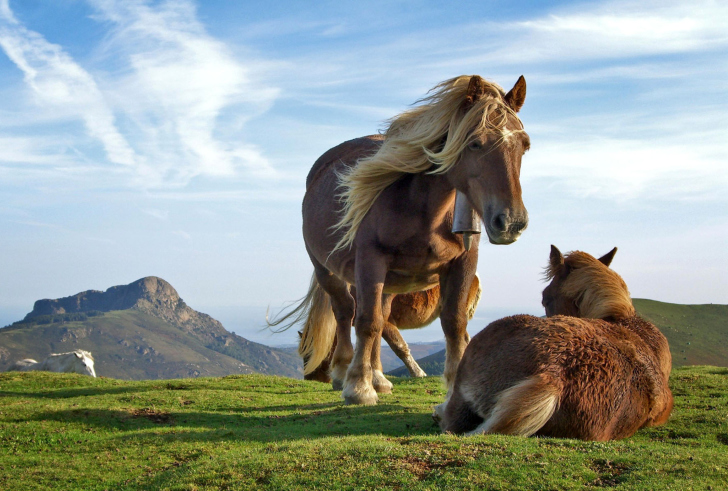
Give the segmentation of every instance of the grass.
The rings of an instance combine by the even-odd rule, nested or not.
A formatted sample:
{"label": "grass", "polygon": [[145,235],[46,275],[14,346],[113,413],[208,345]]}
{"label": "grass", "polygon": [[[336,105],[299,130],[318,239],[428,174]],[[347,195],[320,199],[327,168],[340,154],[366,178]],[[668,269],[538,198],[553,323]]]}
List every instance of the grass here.
{"label": "grass", "polygon": [[668,339],[673,359],[673,366],[692,365],[709,365],[728,366],[728,305],[713,304],[691,305],[674,304],[644,299],[633,299],[633,303],[639,314],[656,324]]}
{"label": "grass", "polygon": [[630,439],[606,443],[569,440],[499,436],[461,437],[440,434],[430,417],[432,407],[445,396],[439,379],[394,379],[394,392],[374,407],[344,406],[338,393],[319,383],[260,375],[242,375],[214,378],[134,382],[41,372],[0,374],[0,489],[171,490],[260,489],[486,489],[561,490],[595,488],[642,490],[669,489],[728,489],[728,368],[691,367],[675,370],[671,382],[677,403],[668,425],[643,430]]}

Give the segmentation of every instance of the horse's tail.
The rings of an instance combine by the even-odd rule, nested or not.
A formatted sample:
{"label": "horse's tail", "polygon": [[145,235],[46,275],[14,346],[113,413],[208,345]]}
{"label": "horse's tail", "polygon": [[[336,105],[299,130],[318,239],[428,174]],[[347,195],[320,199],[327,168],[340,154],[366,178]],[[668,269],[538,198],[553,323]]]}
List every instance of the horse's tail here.
{"label": "horse's tail", "polygon": [[329,355],[335,339],[337,323],[333,311],[329,295],[325,292],[314,278],[311,282],[316,284],[310,292],[311,301],[305,325],[301,335],[301,340],[299,346],[299,355],[306,360],[304,368],[304,375],[311,373],[318,368]]}
{"label": "horse's tail", "polygon": [[497,400],[488,417],[473,433],[496,433],[526,436],[532,435],[545,425],[558,408],[560,402],[562,390],[560,384],[550,376],[544,373],[532,376],[501,392],[497,395]]}
{"label": "horse's tail", "polygon": [[335,338],[336,330],[336,320],[333,312],[329,295],[323,290],[313,274],[308,292],[290,312],[275,320],[267,322],[268,326],[279,332],[289,328],[295,324],[305,321],[299,346],[299,354],[304,360],[304,375],[311,373],[326,359],[329,354]]}
{"label": "horse's tail", "polygon": [[471,285],[471,289],[468,295],[467,306],[467,312],[468,320],[472,320],[476,312],[477,307],[481,298],[482,288],[480,282],[479,277],[476,272],[474,276],[473,281]]}

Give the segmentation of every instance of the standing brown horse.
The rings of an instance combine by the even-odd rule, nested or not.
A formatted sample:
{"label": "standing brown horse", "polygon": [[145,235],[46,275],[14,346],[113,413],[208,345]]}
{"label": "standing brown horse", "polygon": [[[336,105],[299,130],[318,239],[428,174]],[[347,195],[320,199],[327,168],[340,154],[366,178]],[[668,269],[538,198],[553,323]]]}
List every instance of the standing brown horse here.
{"label": "standing brown horse", "polygon": [[578,250],[564,257],[553,245],[546,275],[552,281],[543,293],[543,302],[548,318],[521,315],[505,318],[492,323],[474,337],[466,350],[458,370],[452,395],[444,410],[438,406],[442,430],[456,433],[501,433],[527,436],[531,434],[589,440],[608,440],[629,437],[641,428],[666,423],[672,409],[673,399],[668,383],[671,367],[671,357],[667,340],[655,326],[636,315],[626,286],[622,278],[608,267],[617,248],[598,260]]}
{"label": "standing brown horse", "polygon": [[[491,244],[511,244],[527,226],[527,213],[522,201],[519,178],[522,154],[529,148],[529,139],[516,113],[524,103],[527,87],[522,76],[509,93],[476,75],[456,77],[439,84],[419,105],[391,120],[385,134],[354,139],[331,149],[316,161],[308,176],[303,205],[303,236],[315,275],[304,303],[321,290],[329,296],[335,319],[338,340],[332,363],[332,375],[341,382],[346,403],[375,404],[378,400],[376,389],[387,390],[390,382],[372,371],[373,355],[391,308],[392,294],[425,291],[439,284],[442,298],[441,320],[447,344],[445,382],[451,387],[457,366],[468,342],[466,305],[477,263],[478,243],[467,251],[461,237],[451,232],[456,191],[462,192],[482,219]],[[352,347],[350,333],[353,320],[356,332],[356,352]],[[314,326],[314,334],[331,332]],[[356,301],[350,291],[350,285],[356,285]]]}
{"label": "standing brown horse", "polygon": [[[400,334],[400,329],[415,329],[425,327],[438,318],[442,307],[440,289],[438,285],[426,291],[394,295],[391,306],[389,318],[385,320],[382,336],[396,355],[402,360],[412,377],[426,377],[425,373],[412,356],[408,346]],[[304,379],[325,382],[331,382],[330,367],[337,343],[335,333],[336,323],[329,303],[324,307],[316,305],[309,308],[304,330],[300,334],[299,352],[304,362]],[[467,301],[467,317],[469,321],[473,318],[482,292],[477,274],[475,274]],[[375,342],[373,346],[372,359],[372,371],[384,379],[379,350],[381,343]],[[314,326],[331,328],[331,335],[313,335]],[[327,345],[316,345],[315,341],[325,342],[330,339],[331,345],[327,349]],[[328,296],[314,296],[315,301],[327,301]],[[311,315],[318,312],[327,317],[315,319]],[[387,388],[381,387],[378,392],[384,392]],[[352,286],[352,295],[355,296],[355,290]],[[342,389],[334,384],[334,389]]]}

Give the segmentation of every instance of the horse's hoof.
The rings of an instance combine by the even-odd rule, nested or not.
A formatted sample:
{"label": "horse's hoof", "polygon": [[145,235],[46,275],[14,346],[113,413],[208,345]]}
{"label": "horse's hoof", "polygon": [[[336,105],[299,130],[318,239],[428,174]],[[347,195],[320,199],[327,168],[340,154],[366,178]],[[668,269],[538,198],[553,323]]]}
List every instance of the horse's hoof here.
{"label": "horse's hoof", "polygon": [[344,382],[341,380],[333,379],[332,382],[332,389],[338,391],[339,391],[343,390],[344,386]]}
{"label": "horse's hoof", "polygon": [[447,403],[447,401],[434,407],[433,410],[432,417],[435,422],[435,423],[439,424],[442,420],[445,410]]}
{"label": "horse's hoof", "polygon": [[418,370],[411,372],[410,375],[413,378],[422,378],[427,377],[427,374],[422,369],[418,369]]}
{"label": "horse's hoof", "polygon": [[358,390],[354,387],[349,387],[344,389],[342,396],[346,404],[363,405],[376,405],[378,401],[377,393],[371,388],[362,388]]}
{"label": "horse's hoof", "polygon": [[391,394],[392,392],[392,388],[391,383],[389,386],[385,385],[375,385],[373,386],[376,393],[381,394]]}
{"label": "horse's hoof", "polygon": [[377,393],[384,394],[390,394],[393,388],[393,384],[386,378],[382,372],[378,370],[373,370],[373,378],[372,382],[374,389]]}

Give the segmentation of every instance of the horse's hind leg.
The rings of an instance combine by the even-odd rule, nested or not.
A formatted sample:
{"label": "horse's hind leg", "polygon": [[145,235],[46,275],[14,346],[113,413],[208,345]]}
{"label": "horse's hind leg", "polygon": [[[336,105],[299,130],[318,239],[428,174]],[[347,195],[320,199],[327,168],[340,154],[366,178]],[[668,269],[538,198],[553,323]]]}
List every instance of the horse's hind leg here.
{"label": "horse's hind leg", "polygon": [[371,356],[374,342],[379,340],[383,329],[382,300],[383,287],[387,269],[384,258],[375,251],[370,250],[366,251],[360,248],[356,253],[356,280],[357,292],[355,326],[357,341],[353,359],[347,371],[344,389],[342,395],[348,404],[376,404],[378,398],[372,382],[372,373]]}
{"label": "horse's hind leg", "polygon": [[331,369],[330,374],[332,381],[333,390],[343,390],[347,369],[352,359],[354,353],[351,341],[351,328],[355,310],[355,301],[349,291],[349,286],[318,263],[314,262],[315,272],[317,281],[330,297],[332,307],[336,321],[336,346],[330,363]]}
{"label": "horse's hind leg", "polygon": [[412,356],[408,347],[399,330],[395,325],[388,321],[385,321],[382,336],[396,355],[402,360],[409,372],[411,377],[416,378],[426,377],[427,375],[420,367]]}

